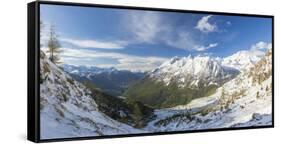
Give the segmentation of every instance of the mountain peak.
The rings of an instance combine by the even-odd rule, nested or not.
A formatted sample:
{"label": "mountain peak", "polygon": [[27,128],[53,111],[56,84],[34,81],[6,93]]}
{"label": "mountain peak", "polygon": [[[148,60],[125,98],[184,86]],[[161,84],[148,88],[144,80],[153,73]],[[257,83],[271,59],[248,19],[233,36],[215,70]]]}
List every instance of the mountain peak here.
{"label": "mountain peak", "polygon": [[264,51],[254,50],[241,50],[243,51],[239,51],[232,55],[227,57],[222,60],[222,64],[226,66],[235,68],[239,70],[244,70],[254,66],[254,64],[258,61],[263,57],[265,53]]}
{"label": "mountain peak", "polygon": [[196,85],[200,82],[205,81],[209,83],[207,84],[219,84],[226,79],[230,78],[233,74],[237,74],[239,72],[238,71],[230,68],[226,68],[221,65],[221,62],[214,58],[207,56],[198,56],[194,57],[188,56],[189,57],[185,57],[179,58],[180,57],[175,57],[168,61],[163,63],[162,65],[154,70],[148,74],[150,78],[156,79],[159,81],[164,81],[168,86],[173,80],[177,83],[182,86],[186,86],[190,82],[195,84]]}

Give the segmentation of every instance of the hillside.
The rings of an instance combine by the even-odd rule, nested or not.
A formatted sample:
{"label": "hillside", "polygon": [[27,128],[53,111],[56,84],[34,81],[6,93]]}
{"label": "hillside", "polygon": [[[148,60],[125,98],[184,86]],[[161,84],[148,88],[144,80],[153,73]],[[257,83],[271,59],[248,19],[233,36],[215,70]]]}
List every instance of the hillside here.
{"label": "hillside", "polygon": [[42,139],[47,138],[65,138],[69,137],[90,136],[110,135],[136,133],[142,133],[146,131],[136,129],[126,124],[121,123],[109,117],[100,111],[97,104],[93,98],[98,95],[89,90],[84,86],[78,82],[73,79],[67,74],[55,65],[47,58],[42,51],[40,54],[40,119],[41,137]]}
{"label": "hillside", "polygon": [[240,73],[237,77],[226,83],[216,90],[216,91],[212,96],[197,99],[186,105],[177,106],[172,108],[158,110],[155,112],[156,116],[155,120],[151,122],[147,128],[148,130],[161,131],[186,130],[233,127],[243,127],[265,125],[272,125],[272,52],[270,49],[264,57],[251,68]]}

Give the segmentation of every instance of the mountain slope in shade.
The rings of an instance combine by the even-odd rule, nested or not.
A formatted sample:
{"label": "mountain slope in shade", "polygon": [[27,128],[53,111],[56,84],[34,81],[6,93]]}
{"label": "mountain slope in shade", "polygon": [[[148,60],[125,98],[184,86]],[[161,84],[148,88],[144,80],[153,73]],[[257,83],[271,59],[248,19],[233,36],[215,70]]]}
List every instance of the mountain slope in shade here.
{"label": "mountain slope in shade", "polygon": [[145,78],[136,83],[127,89],[124,95],[130,99],[133,99],[156,108],[164,108],[173,107],[179,105],[187,104],[194,99],[202,97],[208,96],[214,93],[216,89],[226,82],[230,80],[236,76],[239,72],[238,70],[231,68],[222,66],[220,62],[214,58],[198,56],[193,58],[191,56],[180,58],[176,57],[164,63],[153,71],[148,73]]}
{"label": "mountain slope in shade", "polygon": [[130,126],[116,121],[110,118],[98,110],[97,105],[93,98],[95,94],[88,90],[81,84],[73,79],[50,61],[45,55],[42,51],[40,54],[40,121],[40,129],[41,139],[64,138],[70,137],[89,136],[111,135],[122,134],[141,133],[145,131],[136,129]]}
{"label": "mountain slope in shade", "polygon": [[261,60],[257,62],[254,66],[242,72],[235,78],[224,84],[211,96],[197,99],[188,104],[166,109],[157,110],[155,113],[157,115],[156,119],[148,124],[147,130],[162,131],[186,130],[215,128],[236,127],[263,126],[272,124],[272,52],[270,49]]}

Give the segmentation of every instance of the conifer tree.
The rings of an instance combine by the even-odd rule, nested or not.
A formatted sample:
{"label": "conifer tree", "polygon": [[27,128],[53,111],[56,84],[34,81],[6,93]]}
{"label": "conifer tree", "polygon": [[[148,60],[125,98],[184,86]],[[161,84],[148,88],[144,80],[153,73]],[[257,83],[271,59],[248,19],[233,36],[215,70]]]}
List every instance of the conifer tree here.
{"label": "conifer tree", "polygon": [[48,48],[47,52],[49,53],[49,59],[55,64],[59,64],[61,63],[60,58],[60,56],[59,56],[61,52],[62,52],[60,48],[61,46],[58,39],[58,35],[56,33],[55,28],[52,24],[50,27],[49,35],[49,39],[47,45],[48,43]]}

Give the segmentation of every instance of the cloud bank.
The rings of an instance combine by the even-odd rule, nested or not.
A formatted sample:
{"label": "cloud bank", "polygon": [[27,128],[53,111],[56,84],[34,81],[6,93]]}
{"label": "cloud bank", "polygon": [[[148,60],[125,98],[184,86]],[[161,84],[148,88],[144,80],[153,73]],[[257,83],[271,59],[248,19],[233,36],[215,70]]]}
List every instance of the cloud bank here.
{"label": "cloud bank", "polygon": [[60,40],[64,42],[66,42],[79,47],[82,48],[89,48],[106,49],[122,49],[126,47],[127,45],[128,44],[124,41],[103,41],[97,40],[91,39],[93,40],[81,40],[65,38],[61,38]]}
{"label": "cloud bank", "polygon": [[[76,49],[66,48],[62,48],[63,50],[62,58],[64,63],[76,65],[84,65],[91,66],[104,67],[108,68],[110,67],[114,67],[120,70],[141,71],[143,72],[152,70],[157,67],[164,62],[170,59],[168,58],[153,56],[138,56],[120,53],[114,52],[104,52],[92,50],[82,49],[78,50]],[[104,63],[95,63],[95,62],[100,60],[101,59],[112,59],[113,62]],[[46,47],[41,49],[46,50]]]}

